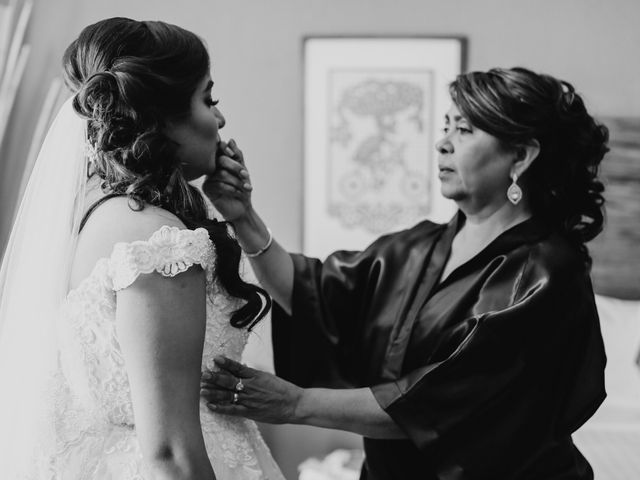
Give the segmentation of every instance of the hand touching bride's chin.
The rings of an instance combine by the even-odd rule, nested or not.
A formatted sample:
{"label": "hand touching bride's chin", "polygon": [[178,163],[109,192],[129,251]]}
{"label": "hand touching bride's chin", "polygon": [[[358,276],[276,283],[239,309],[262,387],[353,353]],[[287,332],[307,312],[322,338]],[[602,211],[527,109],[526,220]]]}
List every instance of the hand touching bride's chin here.
{"label": "hand touching bride's chin", "polygon": [[252,187],[249,174],[244,164],[243,154],[234,140],[230,140],[228,144],[220,141],[215,171],[206,177],[202,187],[205,194],[225,220],[232,221],[237,221],[246,216],[252,209],[251,197]]}

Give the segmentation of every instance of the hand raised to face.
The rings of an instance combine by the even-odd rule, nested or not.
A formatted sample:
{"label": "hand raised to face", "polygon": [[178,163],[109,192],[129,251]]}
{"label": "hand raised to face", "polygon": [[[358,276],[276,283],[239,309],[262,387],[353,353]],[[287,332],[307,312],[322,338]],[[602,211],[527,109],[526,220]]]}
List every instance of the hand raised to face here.
{"label": "hand raised to face", "polygon": [[279,424],[290,423],[294,421],[298,404],[302,395],[303,389],[272,374],[248,367],[225,357],[220,356],[213,359],[220,370],[216,372],[210,371],[203,373],[201,387],[201,396],[207,401],[207,405],[213,412],[236,416],[241,416],[265,423]]}
{"label": "hand raised to face", "polygon": [[249,174],[245,166],[243,154],[233,139],[227,143],[220,141],[215,172],[205,178],[202,189],[225,220],[232,221],[236,220],[246,213],[251,207],[251,195],[252,187]]}

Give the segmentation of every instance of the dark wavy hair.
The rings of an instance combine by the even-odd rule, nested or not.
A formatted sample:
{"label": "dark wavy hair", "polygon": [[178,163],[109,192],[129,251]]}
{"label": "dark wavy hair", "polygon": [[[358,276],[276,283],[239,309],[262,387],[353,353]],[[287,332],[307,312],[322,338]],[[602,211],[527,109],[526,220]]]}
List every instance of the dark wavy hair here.
{"label": "dark wavy hair", "polygon": [[232,314],[231,323],[234,327],[251,329],[271,308],[271,299],[261,287],[242,281],[239,272],[241,252],[238,242],[230,235],[227,223],[208,218],[207,206],[200,192],[187,182],[177,155],[178,145],[162,133],[167,121],[189,115],[192,95],[210,68],[209,56],[203,41],[193,33],[174,25],[156,21],[137,21],[126,18],[109,18],[86,27],[64,52],[63,63],[66,84],[75,94],[73,105],[76,112],[88,120],[88,141],[94,150],[91,161],[90,175],[98,175],[104,194],[127,195],[131,209],[142,210],[147,203],[173,212],[188,228],[205,227],[217,251],[215,269],[222,285],[231,296],[245,300],[245,304]]}
{"label": "dark wavy hair", "polygon": [[475,126],[497,138],[505,149],[515,149],[535,139],[540,143],[540,153],[520,179],[534,216],[549,224],[551,228],[565,236],[583,254],[587,264],[591,261],[585,243],[593,239],[602,231],[605,217],[603,192],[604,188],[598,177],[599,165],[608,150],[608,129],[596,121],[587,111],[583,100],[571,84],[548,75],[538,74],[524,68],[496,69],[485,72],[473,72],[460,75],[450,86],[450,95],[463,116]]}

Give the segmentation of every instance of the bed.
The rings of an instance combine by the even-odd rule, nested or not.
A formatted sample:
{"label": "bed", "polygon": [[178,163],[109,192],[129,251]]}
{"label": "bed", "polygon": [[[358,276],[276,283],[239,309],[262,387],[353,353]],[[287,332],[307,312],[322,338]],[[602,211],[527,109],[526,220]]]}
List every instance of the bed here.
{"label": "bed", "polygon": [[574,441],[593,467],[596,480],[640,480],[640,367],[638,363],[638,354],[640,350],[640,301],[624,300],[597,295],[596,299],[608,361],[605,373],[607,396],[604,403],[592,418],[579,430],[574,434]]}

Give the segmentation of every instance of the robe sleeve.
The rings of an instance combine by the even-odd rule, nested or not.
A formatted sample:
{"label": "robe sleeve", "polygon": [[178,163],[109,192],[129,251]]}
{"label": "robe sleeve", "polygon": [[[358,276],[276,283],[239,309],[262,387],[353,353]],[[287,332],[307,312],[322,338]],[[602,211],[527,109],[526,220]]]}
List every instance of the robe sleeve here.
{"label": "robe sleeve", "polygon": [[[439,346],[424,366],[392,382],[373,386],[372,391],[380,405],[406,433],[417,448],[438,458],[441,478],[509,478],[525,466],[526,461],[546,455],[544,448],[566,438],[594,413],[605,397],[603,372],[606,359],[590,282],[584,268],[574,265],[559,269],[531,257],[515,289],[514,302],[504,309],[480,313],[457,323],[451,331],[443,332]],[[499,294],[491,289],[514,288],[503,283],[494,286],[489,283],[483,291],[483,295]]]}
{"label": "robe sleeve", "polygon": [[363,251],[339,251],[332,254],[323,262],[297,254],[291,255],[294,266],[294,280],[291,317],[275,304],[272,316],[272,333],[275,369],[278,375],[301,386],[350,387],[367,386],[376,365],[383,361],[388,334],[398,314],[398,305],[412,286],[408,278],[414,276],[423,263],[429,247],[442,232],[444,226],[429,222],[424,222],[411,229],[381,237]]}
{"label": "robe sleeve", "polygon": [[367,290],[376,282],[375,266],[376,258],[375,248],[362,252],[340,251],[334,253],[323,262],[302,255],[292,254],[294,266],[294,283],[292,299],[292,314],[290,318],[276,303],[272,314],[275,369],[278,375],[302,386],[323,386],[344,387],[353,385],[355,380],[347,371],[348,358],[357,347],[358,325],[366,307]]}

